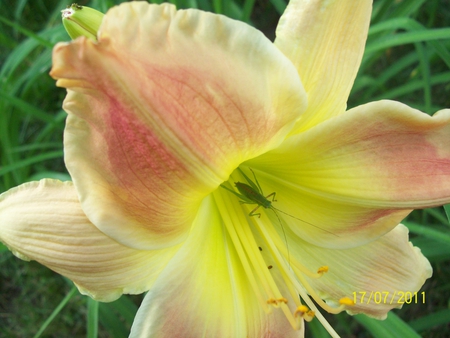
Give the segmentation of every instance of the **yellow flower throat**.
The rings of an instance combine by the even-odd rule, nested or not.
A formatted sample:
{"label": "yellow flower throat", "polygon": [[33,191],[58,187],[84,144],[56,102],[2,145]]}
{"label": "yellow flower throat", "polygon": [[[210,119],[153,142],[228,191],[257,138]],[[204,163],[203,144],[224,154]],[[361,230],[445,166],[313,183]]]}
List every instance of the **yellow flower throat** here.
{"label": "yellow flower throat", "polygon": [[[317,272],[313,272],[289,255],[287,239],[283,241],[274,226],[264,213],[262,217],[249,217],[247,213],[243,212],[243,206],[230,194],[218,192],[214,197],[222,218],[223,224],[230,237],[249,282],[260,304],[266,313],[271,313],[274,308],[283,312],[293,329],[298,330],[301,326],[301,318],[309,322],[316,316],[333,337],[336,333],[318,310],[311,298],[327,312],[336,314],[344,310],[346,306],[354,305],[353,301],[347,297],[341,298],[339,307],[332,307],[323,301],[304,276],[312,278],[321,278],[328,270],[328,266],[319,266]],[[277,283],[273,276],[275,269],[280,273],[282,280]],[[282,293],[280,287],[281,282],[285,286]],[[292,300],[296,305],[289,304],[288,299]]]}

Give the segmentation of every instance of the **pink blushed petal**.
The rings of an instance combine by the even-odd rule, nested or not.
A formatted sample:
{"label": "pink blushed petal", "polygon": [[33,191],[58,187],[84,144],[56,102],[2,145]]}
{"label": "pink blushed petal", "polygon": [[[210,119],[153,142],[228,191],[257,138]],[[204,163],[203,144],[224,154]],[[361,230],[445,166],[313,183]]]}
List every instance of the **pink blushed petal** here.
{"label": "pink blushed petal", "polygon": [[305,191],[311,194],[351,204],[377,208],[407,209],[422,208],[440,205],[450,202],[450,109],[440,111],[432,117],[395,101],[379,101],[356,107],[345,114],[322,124],[296,137],[291,138],[275,151],[261,156],[257,161],[271,160],[274,165],[265,167],[273,176],[281,178],[298,186]]}
{"label": "pink blushed petal", "polygon": [[275,44],[295,65],[308,95],[308,108],[295,128],[297,132],[308,129],[325,120],[345,112],[347,100],[362,59],[369,26],[372,4],[372,0],[291,0],[277,27]]}
{"label": "pink blushed petal", "polygon": [[185,337],[189,338],[204,337],[228,338],[233,337],[303,337],[303,328],[294,331],[280,309],[275,309],[270,313],[264,312],[251,287],[231,240],[222,224],[212,198],[207,197],[203,202],[188,238],[183,246],[160,276],[145,298],[134,321],[130,337]]}
{"label": "pink blushed petal", "polygon": [[127,245],[140,249],[153,249],[175,244],[184,240],[201,199],[218,187],[238,164],[277,146],[289,131],[304,109],[306,97],[297,73],[290,61],[259,32],[245,24],[220,16],[195,10],[177,11],[173,5],[150,5],[144,2],[129,2],[112,9],[104,17],[97,43],[81,38],[69,44],[60,44],[54,49],[52,76],[58,80],[57,84],[69,90],[64,106],[69,115],[65,135],[66,164],[78,190],[83,209],[92,222],[111,237]]}
{"label": "pink blushed petal", "polygon": [[82,293],[101,301],[113,301],[125,293],[137,294],[148,290],[179,247],[161,250],[147,251],[139,251],[122,245],[102,233],[87,219],[82,210],[73,183],[53,180],[43,180],[39,182],[30,182],[12,189],[0,196],[0,240],[8,246],[14,254],[23,259],[34,260],[67,277],[73,281]]}
{"label": "pink blushed petal", "polygon": [[382,319],[386,318],[387,312],[394,308],[400,308],[407,300],[405,296],[419,291],[424,283],[432,274],[432,269],[430,264],[417,247],[413,247],[408,240],[408,229],[401,224],[377,240],[365,245],[356,248],[345,250],[333,250],[316,247],[300,241],[297,245],[290,245],[291,255],[298,259],[308,267],[312,269],[321,265],[328,265],[329,271],[319,279],[308,279],[311,284],[320,295],[331,304],[338,306],[339,299],[346,297],[356,301],[354,306],[347,306],[347,311],[352,314],[363,313],[375,318]]}

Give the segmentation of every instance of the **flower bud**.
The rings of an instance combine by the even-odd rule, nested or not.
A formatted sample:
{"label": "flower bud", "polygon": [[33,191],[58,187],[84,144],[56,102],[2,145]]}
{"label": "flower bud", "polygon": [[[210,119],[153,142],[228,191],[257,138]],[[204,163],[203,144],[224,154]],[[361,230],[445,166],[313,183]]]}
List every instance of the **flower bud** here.
{"label": "flower bud", "polygon": [[75,39],[80,36],[84,36],[89,38],[95,41],[97,40],[97,32],[99,28],[103,18],[104,14],[94,9],[84,6],[80,6],[74,3],[62,11],[62,18],[63,24],[67,32],[72,39]]}

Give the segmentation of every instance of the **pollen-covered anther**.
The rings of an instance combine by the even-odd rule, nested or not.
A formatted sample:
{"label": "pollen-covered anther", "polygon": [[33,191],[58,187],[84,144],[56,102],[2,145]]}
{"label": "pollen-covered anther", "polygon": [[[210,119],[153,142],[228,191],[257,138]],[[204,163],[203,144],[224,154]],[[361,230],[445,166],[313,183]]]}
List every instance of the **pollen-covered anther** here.
{"label": "pollen-covered anther", "polygon": [[343,305],[354,306],[355,304],[355,302],[351,299],[348,297],[344,297],[339,300],[339,304]]}
{"label": "pollen-covered anther", "polygon": [[319,275],[323,275],[323,274],[328,272],[329,268],[328,266],[321,266],[317,271],[317,272]]}
{"label": "pollen-covered anther", "polygon": [[301,317],[308,322],[309,322],[313,319],[315,315],[314,311],[310,310],[307,306],[303,305],[302,305],[298,307],[294,313],[294,317]]}
{"label": "pollen-covered anther", "polygon": [[275,298],[271,298],[267,300],[267,304],[272,305],[275,307],[279,307],[281,303],[287,304],[288,302],[287,298],[281,297],[276,299]]}

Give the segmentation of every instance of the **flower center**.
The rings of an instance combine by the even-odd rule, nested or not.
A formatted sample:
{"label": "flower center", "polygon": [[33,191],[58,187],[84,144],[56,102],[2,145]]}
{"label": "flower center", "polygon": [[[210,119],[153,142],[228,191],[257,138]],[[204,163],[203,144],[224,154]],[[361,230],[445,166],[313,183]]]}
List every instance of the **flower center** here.
{"label": "flower center", "polygon": [[[320,278],[329,271],[327,266],[318,266],[317,271],[313,272],[289,255],[287,237],[283,241],[276,229],[263,210],[261,210],[262,217],[248,215],[255,206],[249,205],[247,213],[243,212],[243,206],[229,193],[220,193],[214,196],[218,206],[226,229],[229,234],[250,284],[265,313],[271,313],[275,307],[276,311],[281,310],[293,328],[297,331],[301,326],[301,318],[309,322],[316,316],[333,337],[339,337],[317,308],[312,299],[327,312],[336,314],[344,310],[346,306],[352,305],[352,301],[346,297],[340,300],[340,307],[332,307],[323,301],[305,277],[314,278]],[[281,224],[281,219],[277,217]]]}

